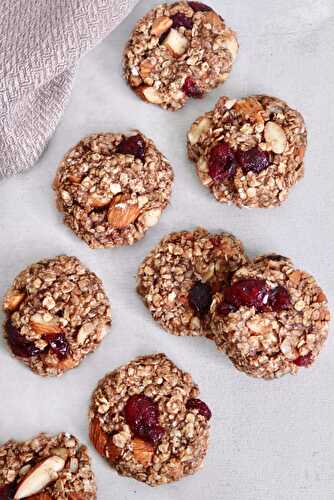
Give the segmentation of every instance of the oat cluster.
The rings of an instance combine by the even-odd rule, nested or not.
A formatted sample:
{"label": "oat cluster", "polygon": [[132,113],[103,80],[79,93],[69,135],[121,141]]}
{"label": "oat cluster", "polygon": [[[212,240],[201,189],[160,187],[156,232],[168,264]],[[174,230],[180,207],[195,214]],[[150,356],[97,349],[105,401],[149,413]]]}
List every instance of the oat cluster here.
{"label": "oat cluster", "polygon": [[[195,409],[188,409],[186,406],[189,399],[196,398],[199,392],[190,375],[180,370],[162,353],[139,358],[108,374],[98,385],[92,397],[90,413],[90,437],[96,448],[120,474],[134,478],[153,486],[171,482],[193,473],[201,466],[207,450],[209,429],[208,421]],[[156,401],[159,411],[159,422],[165,431],[162,440],[155,446],[136,437],[132,432],[124,417],[124,409],[128,399],[135,394],[143,394]]]}
{"label": "oat cluster", "polygon": [[201,9],[198,2],[190,2],[183,1],[175,3],[159,5],[153,9],[138,22],[127,45],[124,56],[124,71],[125,79],[138,95],[146,101],[170,110],[178,110],[186,103],[189,98],[199,98],[225,81],[230,73],[239,48],[235,33],[227,27],[223,19],[210,8],[202,4]]}
{"label": "oat cluster", "polygon": [[139,155],[119,152],[120,144],[128,137],[122,134],[105,133],[91,135],[83,139],[67,153],[61,162],[54,183],[58,208],[64,215],[64,222],[73,230],[75,234],[93,248],[130,245],[142,238],[147,230],[157,223],[170,198],[173,179],[173,172],[168,162],[155,146],[153,142],[142,134],[136,132],[143,144]]}
{"label": "oat cluster", "polygon": [[194,231],[184,231],[172,233],[164,238],[150,253],[141,265],[138,274],[138,291],[155,320],[159,322],[163,328],[176,335],[203,335],[210,336],[211,332],[209,326],[210,318],[209,311],[200,314],[189,304],[189,293],[196,283],[204,283],[209,285],[212,291],[219,290],[223,283],[227,283],[231,273],[247,262],[241,242],[228,233],[211,234],[203,228],[199,228]]}
{"label": "oat cluster", "polygon": [[[51,457],[58,459],[56,471],[49,464],[46,472],[50,472],[49,482],[44,481],[45,487],[36,494],[28,497],[43,500],[62,499],[66,498],[72,500],[96,500],[96,488],[95,477],[92,471],[86,446],[80,444],[74,436],[67,433],[61,433],[55,436],[49,436],[45,434],[41,434],[28,441],[22,442],[10,441],[0,446],[0,493],[3,487],[11,488],[3,498],[13,498],[14,494],[23,483],[33,491],[34,486],[43,484],[42,480],[45,476],[45,472],[42,468],[44,462]],[[27,480],[30,474],[29,485]],[[34,477],[31,476],[34,470]]]}
{"label": "oat cluster", "polygon": [[[237,100],[221,97],[213,110],[198,118],[194,123],[188,133],[188,151],[189,157],[196,165],[197,173],[203,185],[208,187],[218,201],[222,203],[233,203],[240,207],[261,208],[273,207],[281,204],[287,197],[290,190],[304,174],[304,156],[307,144],[307,135],[304,120],[299,112],[290,108],[285,102],[277,98],[260,95]],[[233,168],[233,174],[222,180],[218,174],[216,179],[210,165],[210,159],[214,147],[221,143],[227,144],[236,155],[235,164]],[[260,169],[254,160],[249,170],[245,172],[238,160],[244,151],[257,150],[264,153],[267,163],[266,168]]]}
{"label": "oat cluster", "polygon": [[17,276],[5,297],[3,305],[7,318],[4,328],[4,333],[10,348],[14,355],[38,374],[44,376],[60,375],[79,364],[86,355],[96,349],[105,335],[105,327],[111,324],[111,312],[109,302],[100,279],[90,271],[75,257],[60,256],[55,258],[41,261],[28,267]]}

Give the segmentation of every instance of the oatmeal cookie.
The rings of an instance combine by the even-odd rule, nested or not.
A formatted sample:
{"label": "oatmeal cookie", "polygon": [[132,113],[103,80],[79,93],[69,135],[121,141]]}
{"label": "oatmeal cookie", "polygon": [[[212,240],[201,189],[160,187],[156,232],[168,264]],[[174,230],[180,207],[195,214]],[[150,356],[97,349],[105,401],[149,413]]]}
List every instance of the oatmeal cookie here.
{"label": "oatmeal cookie", "polygon": [[59,167],[54,183],[58,208],[64,215],[64,222],[82,239],[92,248],[109,247],[132,244],[143,237],[146,231],[157,223],[170,198],[173,179],[173,172],[169,163],[157,149],[152,141],[137,131],[131,136],[109,133],[91,135],[83,139],[66,154]]}
{"label": "oatmeal cookie", "polygon": [[138,274],[138,291],[155,320],[159,321],[163,328],[175,335],[203,335],[210,336],[209,321],[209,314],[213,293],[229,280],[230,273],[247,262],[241,242],[228,233],[212,234],[200,227],[194,231],[175,232],[165,237],[156,248],[154,248],[141,265]]}
{"label": "oatmeal cookie", "polygon": [[200,98],[226,80],[230,73],[239,48],[235,33],[227,27],[223,19],[209,7],[203,3],[182,1],[170,4],[163,4],[156,7],[138,22],[127,45],[124,56],[124,75],[128,83],[141,98],[147,102],[159,105],[163,108],[175,111],[179,109],[191,98]]}
{"label": "oatmeal cookie", "polygon": [[193,382],[191,375],[180,370],[162,353],[138,358],[105,376],[99,383],[93,395],[90,410],[90,437],[97,450],[121,475],[128,476],[153,486],[175,481],[195,472],[202,464],[208,448],[209,425],[208,421],[211,417],[211,411],[205,403],[198,399],[199,389]]}
{"label": "oatmeal cookie", "polygon": [[238,369],[254,377],[272,379],[289,373],[296,374],[300,367],[308,367],[314,363],[327,337],[330,317],[326,296],[313,277],[303,271],[296,269],[290,259],[274,254],[260,257],[253,262],[242,267],[234,274],[231,285],[215,296],[212,307],[212,328],[218,348],[224,350]]}
{"label": "oatmeal cookie", "polygon": [[15,357],[22,361],[36,373],[43,376],[55,376],[77,366],[86,355],[96,349],[105,335],[105,327],[111,324],[111,313],[108,299],[104,291],[101,280],[91,272],[75,257],[61,256],[55,258],[41,261],[28,267],[18,275],[5,297],[3,307],[8,319],[3,328],[8,345]]}
{"label": "oatmeal cookie", "polygon": [[210,189],[217,200],[222,203],[233,203],[240,207],[261,208],[274,207],[285,201],[290,190],[304,174],[304,156],[307,144],[307,135],[304,120],[300,113],[292,109],[283,101],[277,98],[260,95],[248,97],[240,100],[230,100],[226,97],[220,98],[213,111],[207,113],[195,121],[188,133],[188,156],[196,165],[197,173],[202,183]]}
{"label": "oatmeal cookie", "polygon": [[30,440],[23,442],[9,441],[0,447],[0,498],[4,500],[17,500],[27,498],[34,500],[68,499],[73,500],[96,500],[96,488],[95,477],[92,471],[87,448],[83,445],[73,436],[67,433],[61,433],[55,436],[49,436],[43,433]]}

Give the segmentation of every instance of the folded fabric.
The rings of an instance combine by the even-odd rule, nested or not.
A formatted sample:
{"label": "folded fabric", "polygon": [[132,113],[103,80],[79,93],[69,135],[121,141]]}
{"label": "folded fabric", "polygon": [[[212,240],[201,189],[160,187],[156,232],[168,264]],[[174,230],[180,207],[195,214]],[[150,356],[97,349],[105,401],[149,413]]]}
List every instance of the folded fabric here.
{"label": "folded fabric", "polygon": [[18,173],[32,166],[40,156],[54,131],[62,115],[71,90],[73,78],[78,61],[84,54],[99,42],[118,25],[140,0],[2,0],[0,12],[0,178]]}

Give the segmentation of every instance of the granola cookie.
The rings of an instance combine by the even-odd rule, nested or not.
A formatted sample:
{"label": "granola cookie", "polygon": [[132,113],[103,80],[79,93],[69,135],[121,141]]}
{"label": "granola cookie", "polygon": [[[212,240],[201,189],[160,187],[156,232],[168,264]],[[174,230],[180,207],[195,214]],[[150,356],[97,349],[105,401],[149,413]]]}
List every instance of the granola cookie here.
{"label": "granola cookie", "polygon": [[230,100],[226,97],[221,97],[212,112],[207,113],[196,120],[188,133],[188,154],[190,159],[195,162],[197,173],[202,183],[210,189],[217,200],[222,203],[233,203],[240,207],[265,208],[277,206],[286,200],[290,190],[304,174],[304,156],[307,144],[307,135],[304,120],[300,113],[292,109],[283,101],[277,98],[260,95],[237,100]]}
{"label": "granola cookie", "polygon": [[212,234],[200,227],[194,231],[175,232],[165,237],[156,248],[154,248],[141,265],[138,274],[138,291],[155,320],[159,321],[163,328],[175,335],[203,335],[210,336],[209,322],[210,318],[209,313],[213,295],[223,284],[228,282],[230,274],[247,261],[241,242],[228,233]]}
{"label": "granola cookie", "polygon": [[224,350],[238,369],[254,377],[272,379],[289,373],[296,374],[300,367],[309,367],[314,363],[327,337],[330,317],[326,296],[313,277],[303,271],[296,269],[290,259],[274,254],[260,257],[253,262],[242,267],[234,274],[231,286],[216,295],[213,302],[212,311],[213,315],[212,328],[218,348]]}
{"label": "granola cookie", "polygon": [[199,389],[193,382],[191,375],[180,370],[162,353],[138,358],[105,376],[99,383],[93,395],[90,410],[90,437],[97,450],[121,475],[128,476],[153,486],[175,481],[195,472],[202,464],[208,447],[209,425],[208,421],[211,417],[211,412],[206,404],[198,399]]}
{"label": "granola cookie", "polygon": [[61,433],[55,436],[49,436],[43,433],[30,440],[23,442],[10,441],[0,446],[0,499],[7,500],[28,498],[34,500],[68,499],[73,500],[96,500],[96,489],[95,476],[91,469],[90,460],[86,446],[82,445],[75,437],[67,433]]}
{"label": "granola cookie", "polygon": [[172,4],[163,4],[156,7],[138,22],[127,45],[124,56],[124,74],[128,83],[139,96],[147,102],[159,105],[163,108],[174,111],[179,109],[191,98],[200,98],[226,80],[230,73],[239,48],[235,33],[227,27],[223,19],[204,3],[180,1]]}
{"label": "granola cookie", "polygon": [[28,267],[18,275],[5,297],[3,306],[7,317],[4,327],[4,332],[8,345],[15,357],[22,361],[36,373],[43,376],[55,376],[77,366],[86,355],[96,349],[105,335],[105,327],[111,324],[111,313],[108,299],[104,291],[101,280],[91,272],[75,257],[60,256],[55,258],[41,261]]}
{"label": "granola cookie", "polygon": [[157,223],[170,198],[173,179],[173,172],[166,158],[158,151],[153,142],[137,131],[131,136],[109,133],[91,135],[83,139],[66,154],[59,167],[54,183],[54,188],[57,194],[57,206],[64,215],[64,222],[82,239],[92,248],[109,247],[132,244],[143,237],[146,231]]}

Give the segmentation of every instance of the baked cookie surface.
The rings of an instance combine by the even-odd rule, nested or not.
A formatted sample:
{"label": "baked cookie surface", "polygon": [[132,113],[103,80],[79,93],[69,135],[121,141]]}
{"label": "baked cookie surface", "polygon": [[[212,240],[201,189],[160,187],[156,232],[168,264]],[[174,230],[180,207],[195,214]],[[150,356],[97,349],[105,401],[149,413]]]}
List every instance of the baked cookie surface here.
{"label": "baked cookie surface", "polygon": [[224,20],[208,6],[199,2],[181,2],[159,5],[153,9],[138,22],[127,45],[124,56],[124,74],[128,83],[141,98],[150,103],[157,104],[166,109],[175,110],[179,109],[191,98],[200,98],[226,80],[230,73],[239,48],[235,33],[225,25]]}
{"label": "baked cookie surface", "polygon": [[212,329],[217,347],[227,354],[238,369],[254,377],[272,379],[289,373],[296,374],[300,367],[307,367],[312,365],[318,356],[328,334],[330,314],[326,297],[314,278],[304,271],[296,269],[290,259],[274,254],[269,256],[258,257],[255,261],[240,268],[233,276],[231,286],[216,295],[213,302],[212,310],[213,314]]}
{"label": "baked cookie surface", "polygon": [[188,156],[196,165],[197,173],[203,185],[209,188],[217,200],[222,203],[233,203],[240,207],[261,208],[273,207],[279,205],[286,200],[290,190],[304,174],[304,156],[307,144],[307,135],[304,120],[300,113],[292,109],[283,101],[277,98],[260,95],[237,100],[230,100],[226,97],[220,98],[213,111],[207,113],[196,120],[188,133]]}
{"label": "baked cookie surface", "polygon": [[194,231],[184,231],[172,233],[164,238],[150,253],[140,266],[137,278],[138,282],[137,291],[141,295],[153,318],[161,324],[163,328],[175,335],[210,335],[209,327],[210,317],[209,313],[213,295],[223,284],[228,282],[230,274],[247,261],[241,242],[228,233],[212,234],[201,228]]}
{"label": "baked cookie surface", "polygon": [[90,413],[90,437],[98,452],[122,475],[128,476],[153,486],[175,481],[195,472],[201,465],[206,454],[208,443],[210,411],[206,404],[198,399],[199,390],[192,380],[191,375],[180,370],[162,353],[138,358],[105,376],[99,383],[92,397]]}
{"label": "baked cookie surface", "polygon": [[16,358],[23,362],[36,373],[43,376],[57,376],[78,365],[85,356],[96,349],[105,335],[105,327],[111,324],[111,312],[109,302],[100,279],[86,268],[76,257],[60,256],[55,258],[41,261],[28,267],[18,275],[5,296],[3,306],[8,319],[4,325],[4,332],[9,348]]}
{"label": "baked cookie surface", "polygon": [[68,499],[73,500],[96,500],[96,486],[94,473],[92,472],[87,448],[78,441],[74,436],[67,433],[61,433],[55,436],[49,436],[43,433],[30,440],[23,442],[10,441],[0,446],[0,499],[7,500],[28,498],[34,500]]}
{"label": "baked cookie surface", "polygon": [[142,238],[147,230],[158,222],[162,212],[168,206],[174,176],[170,165],[163,155],[158,151],[153,142],[137,131],[134,135],[126,136],[122,134],[104,133],[91,135],[83,139],[67,153],[59,166],[54,183],[57,199],[57,206],[64,215],[64,223],[72,229],[76,235],[93,248],[130,245]]}

